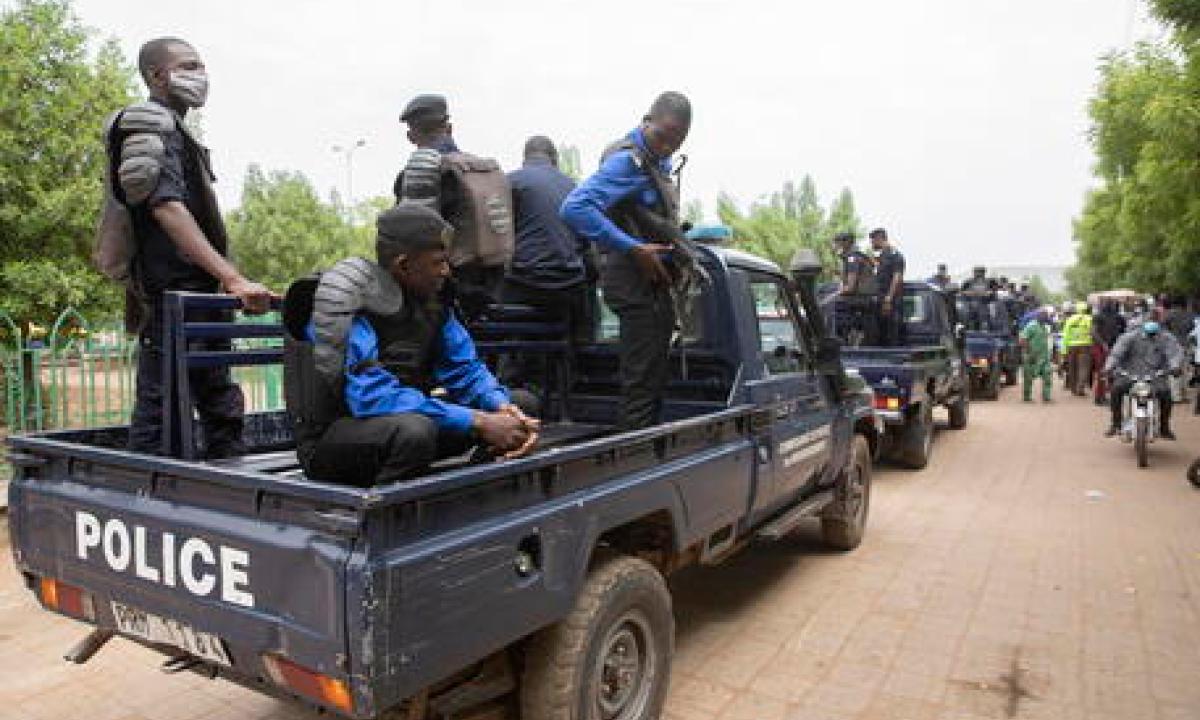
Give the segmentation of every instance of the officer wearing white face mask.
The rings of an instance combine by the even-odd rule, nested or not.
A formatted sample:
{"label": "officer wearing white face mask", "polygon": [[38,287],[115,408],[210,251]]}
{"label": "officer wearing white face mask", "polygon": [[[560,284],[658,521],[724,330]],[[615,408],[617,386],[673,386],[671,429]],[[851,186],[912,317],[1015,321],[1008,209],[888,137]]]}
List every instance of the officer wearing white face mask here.
{"label": "officer wearing white face mask", "polygon": [[[110,121],[105,137],[109,166],[109,194],[127,210],[132,239],[127,281],[130,303],[138,309],[139,348],[136,396],[129,441],[131,449],[157,454],[162,448],[163,293],[171,289],[214,293],[221,289],[239,297],[249,312],[265,312],[272,295],[263,285],[247,280],[227,258],[227,238],[211,184],[215,180],[209,162],[209,152],[186,130],[182,119],[190,109],[205,105],[209,82],[200,56],[187,42],[174,38],[160,38],[144,43],[138,55],[139,70],[149,90],[149,99],[119,111]],[[244,401],[240,389],[231,379],[227,369],[193,369],[189,380],[204,429],[207,457],[231,456],[240,452]]]}

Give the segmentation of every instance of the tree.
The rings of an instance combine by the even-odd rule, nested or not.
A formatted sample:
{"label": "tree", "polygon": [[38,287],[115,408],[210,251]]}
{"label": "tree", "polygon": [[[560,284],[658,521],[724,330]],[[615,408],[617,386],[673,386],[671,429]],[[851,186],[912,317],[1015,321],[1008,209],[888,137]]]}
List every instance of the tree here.
{"label": "tree", "polygon": [[692,200],[684,204],[681,220],[694,225],[701,225],[704,221],[704,214],[703,203],[699,200]]}
{"label": "tree", "polygon": [[1173,28],[1172,45],[1143,43],[1128,52],[1110,54],[1102,61],[1100,82],[1088,108],[1092,121],[1090,139],[1097,156],[1094,172],[1101,184],[1085,196],[1083,211],[1075,223],[1076,263],[1068,275],[1071,292],[1080,296],[1091,290],[1124,287],[1144,291],[1195,294],[1200,286],[1200,43],[1197,32],[1200,27],[1200,4],[1192,0],[1153,0],[1152,11]]}
{"label": "tree", "polygon": [[350,216],[365,218],[369,214],[373,222],[353,224],[337,205],[321,201],[309,181],[300,173],[277,171],[266,174],[255,164],[247,169],[241,206],[227,215],[232,257],[246,276],[257,280],[277,291],[283,291],[297,278],[329,267],[346,256],[359,255],[373,259],[374,215],[369,209],[385,201],[372,199],[351,211]]}
{"label": "tree", "polygon": [[582,167],[579,150],[575,145],[562,144],[558,146],[559,156],[559,167],[562,172],[576,181],[580,181],[582,177]]}
{"label": "tree", "polygon": [[831,206],[824,235],[828,239],[842,232],[848,232],[857,237],[863,233],[860,219],[857,214],[853,195],[849,188],[844,188]]}
{"label": "tree", "polygon": [[827,214],[819,201],[815,183],[807,174],[798,187],[790,182],[785,183],[781,190],[770,195],[766,200],[752,204],[748,212],[743,213],[732,196],[723,193],[717,200],[717,214],[721,221],[732,228],[736,244],[748,251],[772,260],[785,269],[798,248],[814,249],[829,275],[836,271],[836,264],[830,240],[831,220],[846,226],[857,226],[859,222],[854,209],[853,198],[847,189],[834,205],[839,215]]}
{"label": "tree", "polygon": [[1150,7],[1153,14],[1162,21],[1173,27],[1180,33],[1190,36],[1200,30],[1200,3],[1195,0],[1150,0]]}
{"label": "tree", "polygon": [[92,57],[88,51],[89,33],[80,23],[65,0],[22,0],[0,14],[0,56],[4,65],[0,77],[0,275],[5,278],[4,308],[20,322],[52,320],[68,304],[87,303],[90,312],[110,310],[118,306],[122,290],[92,270],[88,261],[102,195],[105,159],[101,130],[107,116],[134,100],[134,71],[113,41],[104,42]]}

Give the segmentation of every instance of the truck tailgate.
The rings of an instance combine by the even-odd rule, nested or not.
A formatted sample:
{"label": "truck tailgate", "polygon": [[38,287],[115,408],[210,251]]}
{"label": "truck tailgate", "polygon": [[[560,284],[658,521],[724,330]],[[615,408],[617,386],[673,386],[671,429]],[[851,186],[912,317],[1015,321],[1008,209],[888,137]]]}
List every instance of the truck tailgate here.
{"label": "truck tailgate", "polygon": [[[314,670],[342,675],[346,653],[345,571],[359,529],[358,513],[346,506],[251,485],[239,487],[238,478],[193,477],[165,472],[152,460],[123,460],[115,454],[103,460],[21,449],[13,455],[19,469],[12,482],[10,515],[13,551],[19,568],[31,583],[48,577],[86,591],[96,624],[145,640],[171,654],[174,646],[252,678],[263,675],[262,654],[278,654]],[[215,651],[205,647],[219,638]]]}

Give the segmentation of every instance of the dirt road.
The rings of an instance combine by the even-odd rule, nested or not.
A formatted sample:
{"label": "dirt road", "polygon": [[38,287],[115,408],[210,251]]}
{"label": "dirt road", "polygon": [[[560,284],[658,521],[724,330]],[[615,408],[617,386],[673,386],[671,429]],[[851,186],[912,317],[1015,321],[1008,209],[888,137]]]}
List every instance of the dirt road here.
{"label": "dirt road", "polygon": [[[1106,419],[1089,401],[1061,395],[1053,405],[1022,404],[1012,388],[997,403],[975,403],[968,430],[939,432],[930,468],[918,473],[885,467],[877,472],[868,539],[855,554],[824,553],[811,534],[786,544],[753,549],[722,568],[691,570],[673,578],[678,622],[678,651],[667,717],[679,720],[899,720],[1009,718],[1057,720],[1195,720],[1200,717],[1200,494],[1185,483],[1184,469],[1200,448],[1200,423],[1181,405],[1176,426],[1180,441],[1155,445],[1149,470],[1137,470],[1130,447],[1100,437]],[[157,657],[125,641],[113,641],[91,664],[76,668],[63,664],[60,654],[83,633],[77,624],[42,613],[21,586],[4,547],[0,567],[0,720],[205,720],[308,719],[310,715],[219,681],[159,674]]]}

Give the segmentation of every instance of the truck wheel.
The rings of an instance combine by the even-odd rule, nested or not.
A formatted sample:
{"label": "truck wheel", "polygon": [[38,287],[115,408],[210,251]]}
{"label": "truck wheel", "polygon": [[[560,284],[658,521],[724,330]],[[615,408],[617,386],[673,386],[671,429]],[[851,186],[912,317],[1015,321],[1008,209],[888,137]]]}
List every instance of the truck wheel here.
{"label": "truck wheel", "polygon": [[957,400],[952,404],[948,406],[949,416],[949,426],[953,429],[962,429],[967,426],[969,418],[969,400],[968,395],[965,391],[960,393]]}
{"label": "truck wheel", "polygon": [[985,399],[994,400],[998,399],[1001,385],[1000,371],[997,367],[993,367],[984,381],[984,387],[981,392],[981,396]]}
{"label": "truck wheel", "polygon": [[1196,488],[1200,489],[1200,457],[1192,462],[1187,471],[1187,476],[1190,483]]}
{"label": "truck wheel", "polygon": [[835,489],[835,500],[821,517],[821,532],[824,543],[831,548],[844,551],[854,550],[860,544],[864,535],[869,506],[872,466],[870,448],[867,438],[855,434],[849,462]]}
{"label": "truck wheel", "polygon": [[931,452],[934,428],[931,410],[927,404],[921,408],[918,415],[910,420],[909,424],[905,427],[900,446],[900,459],[903,465],[912,469],[923,469],[928,463]]}
{"label": "truck wheel", "polygon": [[526,661],[521,690],[521,717],[525,720],[656,720],[661,714],[669,682],[674,640],[674,623],[670,594],[660,573],[645,560],[619,556],[592,568],[570,615],[535,635],[525,653]]}

